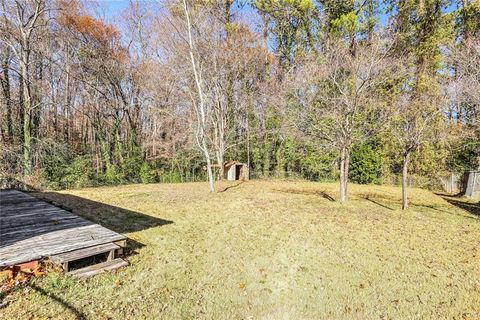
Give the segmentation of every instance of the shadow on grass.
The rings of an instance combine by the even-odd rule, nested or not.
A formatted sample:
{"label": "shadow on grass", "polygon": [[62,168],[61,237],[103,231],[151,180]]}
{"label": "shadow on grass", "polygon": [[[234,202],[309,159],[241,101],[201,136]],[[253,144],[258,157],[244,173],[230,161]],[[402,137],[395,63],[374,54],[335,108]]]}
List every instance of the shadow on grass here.
{"label": "shadow on grass", "polygon": [[235,188],[239,186],[244,183],[244,181],[240,181],[240,182],[226,187],[223,189],[218,191],[218,193],[222,193],[227,191],[228,190],[232,188]]}
{"label": "shadow on grass", "polygon": [[51,299],[60,304],[74,315],[75,319],[80,320],[86,319],[86,317],[83,313],[78,310],[73,306],[66,301],[52,293],[45,290],[33,284],[29,284],[28,286],[34,290],[42,295]]}
{"label": "shadow on grass", "polygon": [[364,199],[373,203],[377,205],[386,209],[391,210],[393,211],[394,209],[379,202],[373,199],[368,196],[364,197]]}
{"label": "shadow on grass", "polygon": [[53,192],[38,192],[31,194],[38,198],[70,211],[79,216],[121,234],[140,231],[155,227],[161,226],[173,223],[172,221],[166,220],[141,213],[84,198],[68,194]]}
{"label": "shadow on grass", "polygon": [[[394,202],[401,203],[401,199],[397,200],[391,196],[372,194],[368,193],[360,195],[360,198],[371,202],[379,206],[389,210],[395,210],[395,209],[381,202],[380,200],[383,200],[383,202]],[[480,209],[479,205],[471,203],[463,202],[451,199],[452,196],[447,196],[446,194],[434,193],[451,204],[467,211],[479,217],[480,217]],[[430,204],[424,204],[413,201],[410,203],[410,207],[423,208],[440,212],[450,214],[455,214],[443,208],[445,206]],[[466,215],[462,215],[462,216],[475,219],[476,218]]]}
{"label": "shadow on grass", "polygon": [[336,200],[331,196],[324,190],[323,191],[317,190],[296,189],[277,189],[273,191],[291,194],[306,195],[318,195],[327,200],[333,202]]}
{"label": "shadow on grass", "polygon": [[470,213],[480,218],[480,204],[478,203],[473,203],[469,202],[461,201],[461,199],[452,199],[452,197],[445,196],[440,194],[437,194],[440,196],[446,201],[452,205],[469,212]]}
{"label": "shadow on grass", "polygon": [[329,195],[324,191],[320,191],[319,193],[321,196],[329,201],[334,202],[335,200],[334,198]]}
{"label": "shadow on grass", "polygon": [[417,202],[413,202],[409,204],[411,205],[410,206],[414,207],[430,209],[431,210],[435,210],[435,211],[451,214],[453,213],[447,210],[439,209],[439,207],[438,205],[434,205],[430,204],[431,205],[416,203]]}
{"label": "shadow on grass", "polygon": [[14,286],[5,291],[0,291],[0,308],[6,307],[9,303],[8,301],[4,301],[4,299],[14,292],[22,288],[30,288],[41,295],[51,299],[56,302],[63,306],[65,309],[69,310],[71,314],[73,314],[75,319],[80,320],[86,319],[86,316],[76,308],[66,301],[52,293],[45,290],[30,282],[23,286]]}

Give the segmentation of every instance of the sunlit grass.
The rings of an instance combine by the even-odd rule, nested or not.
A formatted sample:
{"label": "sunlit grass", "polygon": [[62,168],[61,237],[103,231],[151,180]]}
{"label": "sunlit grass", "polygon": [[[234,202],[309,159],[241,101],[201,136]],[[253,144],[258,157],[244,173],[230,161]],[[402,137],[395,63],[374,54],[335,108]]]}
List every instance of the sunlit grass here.
{"label": "sunlit grass", "polygon": [[[480,319],[480,218],[425,190],[411,189],[411,208],[406,213],[400,210],[400,189],[395,187],[350,185],[350,202],[345,205],[338,204],[337,184],[305,182],[263,182],[253,181],[242,184],[220,184],[218,193],[209,195],[206,183],[141,185],[98,188],[41,195],[69,205],[75,212],[115,230],[129,230],[125,224],[138,224],[127,235],[133,240],[129,266],[116,273],[105,274],[83,281],[52,273],[32,286],[14,292],[10,305],[0,311],[0,318],[10,319],[47,318],[129,319],[133,318],[284,319]],[[173,223],[154,226],[159,218]],[[94,203],[109,204],[105,208]]]}

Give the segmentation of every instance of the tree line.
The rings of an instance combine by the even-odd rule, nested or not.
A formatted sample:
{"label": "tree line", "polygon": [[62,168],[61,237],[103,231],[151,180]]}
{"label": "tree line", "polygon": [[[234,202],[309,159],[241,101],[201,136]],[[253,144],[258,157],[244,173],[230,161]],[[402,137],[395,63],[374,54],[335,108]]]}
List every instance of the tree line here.
{"label": "tree line", "polygon": [[223,163],[229,159],[247,163],[254,177],[298,177],[313,180],[340,180],[340,202],[348,201],[348,182],[367,183],[401,183],[404,191],[403,208],[408,207],[406,186],[436,187],[442,174],[479,168],[480,162],[479,116],[480,104],[480,0],[318,0],[186,0],[153,2],[129,1],[126,8],[117,12],[113,24],[95,2],[75,0],[0,0],[1,118],[1,140],[0,171],[4,186],[19,181],[31,185],[64,188],[133,182],[172,182],[208,180],[211,191],[215,191],[214,180],[223,178]]}

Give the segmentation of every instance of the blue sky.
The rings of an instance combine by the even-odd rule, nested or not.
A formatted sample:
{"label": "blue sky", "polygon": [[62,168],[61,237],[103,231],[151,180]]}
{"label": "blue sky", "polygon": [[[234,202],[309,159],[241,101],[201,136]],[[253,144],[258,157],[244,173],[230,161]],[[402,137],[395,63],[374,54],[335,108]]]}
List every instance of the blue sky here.
{"label": "blue sky", "polygon": [[[107,20],[111,20],[129,6],[129,0],[98,0],[102,12]],[[379,17],[379,21],[381,25],[385,25],[387,23],[388,15],[382,13]],[[248,14],[252,9],[249,5],[245,5],[241,7],[243,13]],[[450,12],[456,9],[456,4],[451,4],[446,10],[446,12]],[[157,0],[147,0],[144,2],[153,2],[151,3],[160,2]],[[243,3],[247,2],[244,0],[237,0],[237,2]]]}
{"label": "blue sky", "polygon": [[[106,14],[110,16],[113,16],[117,14],[127,8],[129,4],[129,0],[98,0],[99,4],[106,9]],[[243,5],[242,8],[242,12],[247,12],[253,9],[248,5]],[[144,2],[149,2],[153,3],[160,2],[162,1],[154,0],[144,0]],[[245,3],[245,1],[240,0],[242,1],[237,1],[238,4],[238,2]]]}
{"label": "blue sky", "polygon": [[108,8],[110,13],[114,14],[119,12],[128,7],[129,1],[125,0],[100,0],[99,3],[103,5],[107,8]]}

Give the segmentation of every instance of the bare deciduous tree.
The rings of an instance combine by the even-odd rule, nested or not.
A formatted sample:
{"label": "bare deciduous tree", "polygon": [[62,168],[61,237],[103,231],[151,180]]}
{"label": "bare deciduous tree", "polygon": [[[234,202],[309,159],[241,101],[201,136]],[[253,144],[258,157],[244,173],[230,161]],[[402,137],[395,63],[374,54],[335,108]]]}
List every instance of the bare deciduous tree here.
{"label": "bare deciduous tree", "polygon": [[371,135],[376,128],[369,125],[370,121],[375,118],[380,121],[381,112],[378,112],[380,106],[386,104],[382,99],[382,82],[388,66],[387,52],[388,48],[385,43],[377,39],[365,44],[361,43],[356,44],[355,54],[352,53],[350,44],[338,40],[332,39],[318,55],[305,62],[295,73],[293,84],[296,99],[300,107],[297,111],[300,121],[297,125],[304,133],[314,139],[318,139],[318,145],[337,148],[339,156],[340,182],[340,202],[345,203],[348,198],[348,176],[351,146],[356,142],[362,141]]}
{"label": "bare deciduous tree", "polygon": [[[31,134],[32,112],[35,108],[39,108],[39,105],[32,105],[33,101],[34,90],[32,86],[32,68],[30,59],[32,51],[32,38],[35,32],[38,32],[38,25],[41,21],[41,18],[47,10],[47,6],[43,0],[37,0],[30,2],[15,1],[11,6],[2,1],[4,29],[5,29],[3,40],[8,45],[18,61],[20,66],[20,73],[23,91],[22,95],[23,119],[23,161],[25,174],[29,175],[32,171],[32,139]],[[7,12],[10,12],[11,16],[7,16]]]}
{"label": "bare deciduous tree", "polygon": [[186,0],[183,0],[183,7],[186,21],[187,33],[187,38],[189,50],[188,52],[195,83],[197,97],[192,96],[191,99],[197,118],[197,124],[196,137],[197,143],[204,155],[210,191],[215,192],[214,178],[213,173],[209,149],[207,141],[208,127],[208,120],[209,112],[206,99],[204,92],[204,85],[202,76],[201,67],[197,62],[195,46],[192,33],[192,24],[190,18],[190,14]]}
{"label": "bare deciduous tree", "polygon": [[396,101],[392,101],[391,108],[392,106],[391,120],[389,124],[389,128],[394,136],[402,157],[402,210],[408,209],[408,170],[411,154],[417,150],[421,144],[429,139],[433,139],[435,134],[442,122],[441,118],[443,105],[441,100],[441,96],[437,94],[430,94],[426,92],[419,94],[407,89],[398,96]]}
{"label": "bare deciduous tree", "polygon": [[465,124],[462,128],[462,134],[466,137],[471,137],[473,141],[476,141],[476,153],[477,155],[476,166],[480,168],[480,142],[478,138],[480,135],[480,38],[465,38],[460,44],[451,51],[450,62],[455,70],[455,75],[453,82],[455,89],[455,100],[453,104],[456,106],[453,116],[457,122]]}

